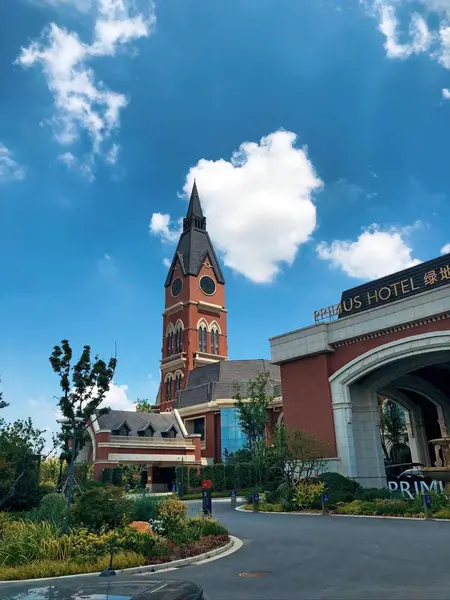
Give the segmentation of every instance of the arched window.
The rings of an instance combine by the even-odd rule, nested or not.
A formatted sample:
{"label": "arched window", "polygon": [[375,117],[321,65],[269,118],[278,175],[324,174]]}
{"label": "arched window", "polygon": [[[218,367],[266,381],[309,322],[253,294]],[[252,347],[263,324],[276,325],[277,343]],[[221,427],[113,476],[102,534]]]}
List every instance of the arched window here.
{"label": "arched window", "polygon": [[177,392],[181,389],[182,377],[182,373],[178,372],[175,376],[175,392]]}
{"label": "arched window", "polygon": [[172,384],[173,380],[173,376],[174,375],[170,374],[166,377],[166,382],[165,380],[166,386],[166,400],[171,400],[172,398],[173,387]]}
{"label": "arched window", "polygon": [[202,322],[201,322],[198,329],[199,333],[199,351],[202,352],[207,352],[207,337],[208,333],[206,323]]}
{"label": "arched window", "polygon": [[182,321],[178,320],[175,326],[173,337],[172,345],[173,353],[179,353],[183,351],[183,331],[184,327]]}
{"label": "arched window", "polygon": [[213,354],[219,354],[219,334],[218,330],[215,328],[211,330],[210,335],[210,352]]}
{"label": "arched window", "polygon": [[173,334],[171,331],[168,335],[168,355],[171,355],[173,351]]}
{"label": "arched window", "polygon": [[181,327],[180,325],[176,332],[176,351],[177,353],[182,352],[182,348],[183,342],[182,338],[183,336],[183,331]]}

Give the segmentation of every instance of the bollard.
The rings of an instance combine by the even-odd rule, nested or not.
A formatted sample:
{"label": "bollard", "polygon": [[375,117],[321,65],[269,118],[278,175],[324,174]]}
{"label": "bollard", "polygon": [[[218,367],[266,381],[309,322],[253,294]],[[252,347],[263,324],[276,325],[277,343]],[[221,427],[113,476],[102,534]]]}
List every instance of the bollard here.
{"label": "bollard", "polygon": [[254,493],[253,496],[253,511],[258,511],[259,503],[259,493]]}
{"label": "bollard", "polygon": [[237,505],[237,495],[236,490],[232,490],[231,493],[231,509],[235,509]]}
{"label": "bollard", "polygon": [[321,494],[322,511],[322,515],[327,515],[329,514],[329,510],[328,501],[329,500],[328,495],[327,493],[323,493],[324,494]]}
{"label": "bollard", "polygon": [[423,494],[422,497],[424,509],[425,519],[431,519],[430,508],[431,510],[431,498],[430,494]]}

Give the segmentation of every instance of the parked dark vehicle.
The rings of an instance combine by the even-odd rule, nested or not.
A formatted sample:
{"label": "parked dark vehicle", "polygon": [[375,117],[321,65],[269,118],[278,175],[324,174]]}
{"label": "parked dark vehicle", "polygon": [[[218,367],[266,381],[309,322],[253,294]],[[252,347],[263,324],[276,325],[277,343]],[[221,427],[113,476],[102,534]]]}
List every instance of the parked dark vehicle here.
{"label": "parked dark vehicle", "polygon": [[400,463],[402,464],[386,465],[387,481],[403,481],[412,482],[416,481],[418,482],[422,481],[428,484],[432,481],[424,474],[423,470],[424,465],[421,463]]}
{"label": "parked dark vehicle", "polygon": [[205,600],[202,588],[196,584],[189,581],[177,580],[160,580],[152,579],[136,581],[125,581],[114,578],[92,580],[88,582],[83,582],[75,578],[71,580],[62,580],[53,584],[40,585],[31,583],[25,585],[0,585],[0,599],[5,600],[81,600],[98,600],[102,598],[107,598],[125,600]]}

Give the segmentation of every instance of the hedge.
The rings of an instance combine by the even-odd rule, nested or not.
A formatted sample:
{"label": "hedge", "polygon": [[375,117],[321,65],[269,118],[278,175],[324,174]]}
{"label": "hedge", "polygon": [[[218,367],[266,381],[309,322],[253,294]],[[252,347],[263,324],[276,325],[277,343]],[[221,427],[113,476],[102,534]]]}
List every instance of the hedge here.
{"label": "hedge", "polygon": [[[240,463],[232,465],[222,464],[208,465],[200,467],[194,466],[193,467],[181,466],[176,467],[176,471],[177,489],[182,488],[184,494],[200,488],[202,480],[212,480],[213,490],[217,491],[238,490],[252,488],[259,485],[258,478],[258,473],[253,465],[246,463]],[[262,485],[268,483],[267,471],[262,474],[263,478]]]}

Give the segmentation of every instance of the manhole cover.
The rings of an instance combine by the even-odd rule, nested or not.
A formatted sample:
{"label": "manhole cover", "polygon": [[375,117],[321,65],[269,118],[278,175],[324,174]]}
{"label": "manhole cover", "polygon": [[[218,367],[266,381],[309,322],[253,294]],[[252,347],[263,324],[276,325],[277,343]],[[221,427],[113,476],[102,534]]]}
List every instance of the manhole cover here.
{"label": "manhole cover", "polygon": [[267,576],[271,574],[271,572],[267,571],[251,571],[247,572],[243,572],[239,574],[240,577],[249,578],[259,578]]}

